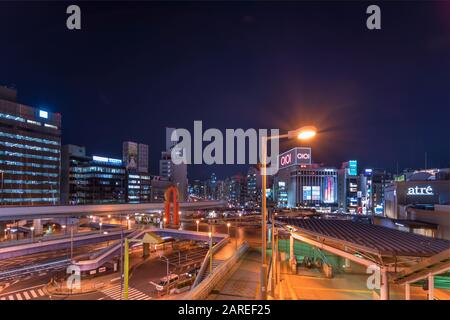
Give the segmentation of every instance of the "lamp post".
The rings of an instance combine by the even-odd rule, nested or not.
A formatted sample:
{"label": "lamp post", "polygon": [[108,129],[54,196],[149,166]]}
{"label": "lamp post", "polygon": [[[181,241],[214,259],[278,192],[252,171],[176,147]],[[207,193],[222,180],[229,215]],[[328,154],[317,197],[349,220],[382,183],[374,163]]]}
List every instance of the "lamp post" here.
{"label": "lamp post", "polygon": [[102,228],[103,223],[101,222],[99,222],[99,229],[101,232]]}
{"label": "lamp post", "polygon": [[35,230],[34,226],[32,226],[30,227],[31,233],[31,241],[33,244],[34,240],[34,230]]}
{"label": "lamp post", "polygon": [[228,231],[228,236],[230,236],[230,227],[231,225],[228,221],[227,225]]}
{"label": "lamp post", "polygon": [[212,274],[213,268],[212,261],[213,261],[212,244],[212,234],[211,230],[208,234],[209,238],[209,249],[210,261],[209,266],[210,264],[210,275]]}
{"label": "lamp post", "polygon": [[199,224],[200,222],[197,218],[196,223],[197,230],[196,228],[197,232],[199,232]]}
{"label": "lamp post", "polygon": [[260,295],[261,299],[267,299],[267,278],[266,280],[267,268],[266,252],[267,242],[267,201],[266,197],[267,181],[267,142],[273,139],[296,138],[302,140],[306,140],[315,136],[317,132],[316,128],[312,126],[308,126],[290,131],[286,134],[271,136],[262,136],[262,153],[261,151],[262,157],[262,215],[261,219],[262,229],[261,235],[262,245],[261,264],[260,279]]}
{"label": "lamp post", "polygon": [[165,226],[167,220],[164,216],[163,221],[163,228],[164,230]]}

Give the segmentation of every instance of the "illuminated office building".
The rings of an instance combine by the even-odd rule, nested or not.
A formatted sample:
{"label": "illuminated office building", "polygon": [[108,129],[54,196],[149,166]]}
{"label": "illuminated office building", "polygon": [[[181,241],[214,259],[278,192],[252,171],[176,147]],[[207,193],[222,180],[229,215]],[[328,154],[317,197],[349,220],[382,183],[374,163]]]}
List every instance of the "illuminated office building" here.
{"label": "illuminated office building", "polygon": [[16,101],[17,91],[0,86],[0,177],[1,181],[0,200],[1,205],[47,205],[58,204],[60,200],[60,183],[61,121],[61,114],[20,104]]}
{"label": "illuminated office building", "polygon": [[86,156],[84,147],[69,145],[64,145],[62,155],[62,202],[65,204],[93,204],[116,203],[126,203],[126,173],[125,168],[122,164],[122,160],[118,159],[96,156]]}

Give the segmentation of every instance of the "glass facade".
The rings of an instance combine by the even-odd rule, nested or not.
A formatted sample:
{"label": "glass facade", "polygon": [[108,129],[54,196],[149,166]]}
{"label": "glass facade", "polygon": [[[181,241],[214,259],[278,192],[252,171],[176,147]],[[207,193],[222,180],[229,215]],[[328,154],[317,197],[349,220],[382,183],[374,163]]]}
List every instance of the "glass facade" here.
{"label": "glass facade", "polygon": [[47,118],[39,117],[41,110],[23,105],[14,101],[4,100],[0,97],[0,165],[1,193],[0,204],[5,205],[39,205],[60,204],[60,164],[61,142],[61,118],[60,114],[47,112]]}

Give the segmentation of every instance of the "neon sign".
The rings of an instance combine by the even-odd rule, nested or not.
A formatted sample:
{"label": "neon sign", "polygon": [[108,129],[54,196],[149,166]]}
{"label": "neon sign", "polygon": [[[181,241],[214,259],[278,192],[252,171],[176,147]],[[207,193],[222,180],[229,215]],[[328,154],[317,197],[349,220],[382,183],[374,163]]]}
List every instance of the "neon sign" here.
{"label": "neon sign", "polygon": [[311,163],[311,148],[301,147],[297,147],[290,150],[279,155],[279,168],[285,168],[294,165],[310,165]]}
{"label": "neon sign", "polygon": [[433,196],[434,194],[433,188],[431,186],[423,187],[416,186],[414,187],[409,187],[407,193],[407,195],[418,195]]}

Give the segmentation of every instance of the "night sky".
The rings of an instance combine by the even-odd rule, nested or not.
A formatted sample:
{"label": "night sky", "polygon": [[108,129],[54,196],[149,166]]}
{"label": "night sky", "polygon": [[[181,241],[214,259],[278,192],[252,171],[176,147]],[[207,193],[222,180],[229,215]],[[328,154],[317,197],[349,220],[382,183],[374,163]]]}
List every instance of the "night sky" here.
{"label": "night sky", "polygon": [[[158,160],[165,145],[165,126],[192,129],[194,120],[203,120],[204,128],[279,128],[284,131],[312,123],[321,132],[311,144],[313,160],[333,167],[350,159],[357,159],[362,167],[386,168],[391,171],[406,168],[423,168],[426,151],[429,167],[449,167],[450,157],[450,2],[415,2],[379,3],[382,14],[382,30],[369,31],[366,27],[366,7],[374,2],[236,2],[161,3],[149,2],[124,3],[118,2],[78,3],[82,11],[82,31],[71,31],[66,28],[66,6],[75,3],[33,2],[0,2],[0,84],[17,87],[20,102],[63,114],[63,142],[87,146],[87,153],[120,158],[122,141],[130,140],[149,144],[151,173],[158,173]],[[221,177],[245,170],[243,166],[198,166],[189,167],[189,179],[206,178],[213,171]],[[283,150],[300,144],[296,140],[281,144]]]}

